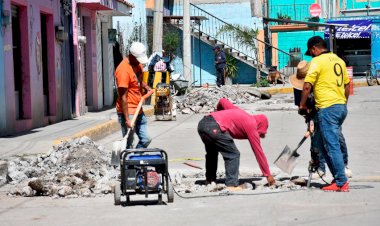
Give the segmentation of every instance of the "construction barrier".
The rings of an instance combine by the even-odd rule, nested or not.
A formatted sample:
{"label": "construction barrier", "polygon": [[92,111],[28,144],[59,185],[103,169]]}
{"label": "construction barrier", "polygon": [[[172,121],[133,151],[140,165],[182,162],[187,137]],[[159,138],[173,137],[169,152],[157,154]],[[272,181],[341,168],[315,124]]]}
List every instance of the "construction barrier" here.
{"label": "construction barrier", "polygon": [[354,95],[354,91],[353,86],[354,88],[353,77],[353,67],[346,67],[348,76],[350,81],[349,87],[350,93],[350,95]]}

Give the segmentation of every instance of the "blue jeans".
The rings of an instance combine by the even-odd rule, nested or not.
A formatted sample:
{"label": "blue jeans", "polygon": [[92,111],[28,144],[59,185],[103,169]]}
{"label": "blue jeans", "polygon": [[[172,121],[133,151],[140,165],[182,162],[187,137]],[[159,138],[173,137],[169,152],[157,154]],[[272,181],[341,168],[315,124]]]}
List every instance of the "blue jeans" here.
{"label": "blue jeans", "polygon": [[[344,136],[342,132],[342,126],[340,129],[339,137],[339,141],[342,154],[344,163],[345,166],[349,165],[348,164],[348,153],[346,144]],[[323,171],[324,173],[326,170],[326,166],[325,168],[326,163],[325,156],[324,157],[321,153],[319,156],[319,170]]]}
{"label": "blue jeans", "polygon": [[334,178],[337,185],[342,186],[347,182],[347,178],[344,170],[345,166],[344,164],[343,157],[339,140],[339,136],[342,125],[347,115],[347,108],[345,104],[337,104],[331,106],[327,108],[320,109],[318,112],[318,116],[320,133],[322,140],[324,148],[321,148],[322,155],[324,156],[327,164]]}
{"label": "blue jeans", "polygon": [[[134,129],[129,133],[127,143],[127,147],[125,148],[129,149],[133,148],[134,132],[138,136],[139,140],[138,145],[137,143],[136,148],[147,148],[151,141],[151,139],[148,133],[147,120],[143,112],[142,114],[139,114],[136,120]],[[118,113],[118,120],[121,126],[122,135],[123,137],[127,134],[128,129],[125,123],[125,119],[124,114],[120,113]],[[134,115],[129,115],[129,119],[132,120],[133,116]]]}

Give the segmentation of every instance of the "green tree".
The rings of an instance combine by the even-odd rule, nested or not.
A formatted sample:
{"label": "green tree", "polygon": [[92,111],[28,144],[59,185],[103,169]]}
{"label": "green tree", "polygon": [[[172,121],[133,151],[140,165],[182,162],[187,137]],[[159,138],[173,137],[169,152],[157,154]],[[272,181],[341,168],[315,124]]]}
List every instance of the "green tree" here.
{"label": "green tree", "polygon": [[[243,45],[248,47],[250,51],[254,53],[255,58],[257,67],[256,68],[257,72],[258,72],[256,76],[257,81],[259,81],[261,77],[260,74],[260,68],[258,60],[259,59],[258,54],[258,50],[256,42],[256,38],[258,34],[258,29],[254,29],[249,27],[236,24],[233,25],[227,24],[223,26],[220,29],[217,34],[218,35],[225,33],[232,35],[233,38],[238,42]],[[228,65],[227,67],[226,71],[227,69],[228,71]]]}
{"label": "green tree", "polygon": [[180,37],[177,33],[173,32],[166,32],[163,38],[163,48],[167,53],[168,51],[168,56],[171,56],[171,54],[175,54],[178,47],[179,47],[180,41]]}
{"label": "green tree", "polygon": [[237,75],[238,68],[237,63],[238,63],[236,59],[232,56],[228,54],[226,54],[226,65],[225,76],[231,79],[235,78]]}

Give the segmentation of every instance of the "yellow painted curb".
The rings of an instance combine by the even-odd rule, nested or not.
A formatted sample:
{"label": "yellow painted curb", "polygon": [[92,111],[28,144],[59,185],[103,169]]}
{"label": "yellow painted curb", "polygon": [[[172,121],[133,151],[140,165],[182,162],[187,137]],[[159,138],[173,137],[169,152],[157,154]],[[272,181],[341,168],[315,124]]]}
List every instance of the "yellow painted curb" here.
{"label": "yellow painted curb", "polygon": [[54,143],[56,145],[64,141],[71,139],[80,138],[78,137],[86,136],[92,139],[93,140],[97,140],[115,132],[120,129],[120,125],[117,120],[114,119],[109,121],[81,131],[72,135],[73,136],[67,137],[63,137],[55,140]]}
{"label": "yellow painted curb", "polygon": [[[70,139],[75,139],[83,136],[87,136],[93,140],[98,140],[102,138],[115,132],[120,131],[120,126],[119,122],[115,119],[114,119],[89,128],[81,131],[72,135],[73,136],[59,138],[54,141],[53,144],[56,145],[60,144],[62,141],[66,141]],[[153,106],[147,105],[143,106],[143,110],[146,117],[149,117],[154,115],[154,110]]]}
{"label": "yellow painted curb", "polygon": [[272,95],[278,94],[282,94],[293,93],[293,87],[286,87],[282,88],[278,88],[263,90],[271,94]]}
{"label": "yellow painted curb", "polygon": [[[293,87],[284,87],[282,88],[271,88],[263,90],[271,94],[271,95],[280,94],[284,94],[293,93]],[[367,82],[365,81],[354,81],[354,86],[355,88],[359,87],[363,87],[368,86]]]}
{"label": "yellow painted curb", "polygon": [[367,82],[365,81],[357,81],[355,82],[354,80],[354,87],[361,87],[368,86]]}

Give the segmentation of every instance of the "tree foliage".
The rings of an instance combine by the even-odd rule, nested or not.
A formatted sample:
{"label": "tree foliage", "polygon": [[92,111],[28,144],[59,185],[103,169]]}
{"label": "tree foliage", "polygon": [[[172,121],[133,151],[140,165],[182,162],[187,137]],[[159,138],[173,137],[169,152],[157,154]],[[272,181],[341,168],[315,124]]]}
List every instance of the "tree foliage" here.
{"label": "tree foliage", "polygon": [[249,47],[251,51],[257,51],[256,43],[255,38],[257,37],[258,33],[258,29],[254,29],[249,27],[236,24],[233,25],[227,24],[223,26],[222,26],[220,30],[218,31],[217,35],[223,34],[224,33],[231,34],[233,38],[239,42],[241,44]]}

